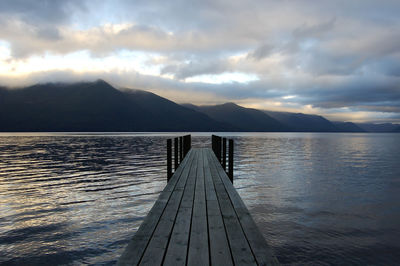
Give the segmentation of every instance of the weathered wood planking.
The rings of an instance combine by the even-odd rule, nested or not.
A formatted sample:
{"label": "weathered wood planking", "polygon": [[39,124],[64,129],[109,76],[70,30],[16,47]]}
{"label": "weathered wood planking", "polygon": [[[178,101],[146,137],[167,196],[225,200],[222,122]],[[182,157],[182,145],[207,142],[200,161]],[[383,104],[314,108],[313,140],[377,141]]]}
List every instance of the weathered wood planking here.
{"label": "weathered wood planking", "polygon": [[277,265],[278,263],[243,202],[211,149],[203,148],[201,149],[191,149],[172,177],[118,261],[118,265]]}
{"label": "weathered wood planking", "polygon": [[[225,188],[229,196],[236,213],[242,226],[244,232],[254,255],[258,265],[275,265],[279,264],[279,263],[273,254],[265,239],[262,235],[251,216],[247,208],[232,184],[225,172],[221,167],[216,166],[220,177],[225,186]],[[210,156],[214,156],[212,153]],[[214,162],[215,165],[215,159]]]}
{"label": "weathered wood planking", "polygon": [[158,223],[173,192],[177,183],[180,179],[181,176],[185,174],[183,170],[186,172],[190,170],[191,163],[193,162],[194,157],[192,151],[185,158],[160,195],[158,199],[135,234],[120,258],[117,264],[124,265],[138,265],[149,242]]}
{"label": "weathered wood planking", "polygon": [[164,265],[185,265],[186,263],[187,252],[189,240],[191,221],[190,217],[192,216],[193,205],[193,201],[195,190],[196,179],[197,169],[197,164],[193,164],[190,170],[184,193],[180,207],[177,216],[168,247],[164,261]]}
{"label": "weathered wood planking", "polygon": [[208,233],[207,220],[206,199],[205,195],[204,174],[204,163],[203,150],[198,148],[198,155],[197,159],[198,165],[198,169],[196,177],[196,185],[193,209],[193,213],[192,217],[189,247],[188,254],[188,265],[209,265],[209,256]]}

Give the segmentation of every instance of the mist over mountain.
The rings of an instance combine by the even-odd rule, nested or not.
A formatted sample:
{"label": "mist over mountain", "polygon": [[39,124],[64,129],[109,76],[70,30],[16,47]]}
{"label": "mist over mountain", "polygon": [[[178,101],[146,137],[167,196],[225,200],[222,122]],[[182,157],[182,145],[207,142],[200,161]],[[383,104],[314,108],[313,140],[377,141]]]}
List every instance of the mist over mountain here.
{"label": "mist over mountain", "polygon": [[18,89],[10,89],[0,86],[0,131],[5,132],[47,132],[122,132],[138,132],[153,131],[158,132],[201,131],[276,132],[280,131],[299,132],[400,132],[400,126],[392,124],[356,124],[349,122],[332,122],[321,116],[296,113],[262,111],[255,109],[243,107],[233,103],[228,103],[211,106],[197,106],[190,104],[181,105],[152,93],[140,90],[124,89],[116,89],[104,81],[100,80],[95,82],[67,83],[54,83],[40,84]]}

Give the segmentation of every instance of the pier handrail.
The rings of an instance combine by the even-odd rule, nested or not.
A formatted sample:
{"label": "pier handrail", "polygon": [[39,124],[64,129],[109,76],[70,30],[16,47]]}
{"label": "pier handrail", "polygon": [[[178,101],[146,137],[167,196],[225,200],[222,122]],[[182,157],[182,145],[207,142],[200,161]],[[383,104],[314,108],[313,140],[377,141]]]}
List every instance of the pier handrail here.
{"label": "pier handrail", "polygon": [[[183,160],[191,148],[191,134],[173,138],[174,140],[174,171],[176,171],[180,164]],[[169,181],[173,174],[172,169],[172,139],[167,139],[167,182]]]}
{"label": "pier handrail", "polygon": [[[215,135],[212,135],[212,149],[218,160],[221,164],[221,165],[227,174],[231,182],[233,183],[233,172],[234,150],[234,143],[233,139],[229,139]],[[228,150],[228,172],[227,169],[226,159],[227,139],[229,143]]]}

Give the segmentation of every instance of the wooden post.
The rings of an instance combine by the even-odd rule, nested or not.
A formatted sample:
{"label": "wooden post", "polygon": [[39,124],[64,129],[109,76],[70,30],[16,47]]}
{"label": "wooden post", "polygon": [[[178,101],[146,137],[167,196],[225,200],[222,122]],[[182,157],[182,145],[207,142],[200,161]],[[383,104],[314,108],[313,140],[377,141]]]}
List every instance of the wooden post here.
{"label": "wooden post", "polygon": [[182,162],[183,158],[183,138],[181,135],[179,138],[179,143],[180,149],[179,147],[180,158],[180,162]]}
{"label": "wooden post", "polygon": [[167,139],[167,182],[169,181],[172,175],[172,141],[171,139]]}
{"label": "wooden post", "polygon": [[175,172],[178,167],[178,138],[174,138],[174,166]]}
{"label": "wooden post", "polygon": [[232,139],[229,139],[229,165],[228,176],[233,184],[233,164],[234,158],[233,160],[234,152],[234,143]]}
{"label": "wooden post", "polygon": [[223,143],[222,148],[223,146],[222,153],[222,165],[224,170],[226,171],[226,138],[223,138],[222,141],[222,145]]}
{"label": "wooden post", "polygon": [[183,144],[182,147],[183,159],[185,157],[186,145],[186,138],[184,135],[182,138],[183,143],[182,141]]}
{"label": "wooden post", "polygon": [[185,135],[183,138],[183,143],[184,149],[183,154],[184,158],[189,151],[191,147],[191,135]]}
{"label": "wooden post", "polygon": [[221,143],[222,145],[221,137],[217,136],[217,157],[219,162],[221,163],[221,155],[222,147]]}
{"label": "wooden post", "polygon": [[212,135],[212,149],[214,153],[215,154],[216,154],[215,143],[215,135]]}
{"label": "wooden post", "polygon": [[183,136],[183,159],[186,155],[186,138],[187,140],[186,136],[187,135]]}

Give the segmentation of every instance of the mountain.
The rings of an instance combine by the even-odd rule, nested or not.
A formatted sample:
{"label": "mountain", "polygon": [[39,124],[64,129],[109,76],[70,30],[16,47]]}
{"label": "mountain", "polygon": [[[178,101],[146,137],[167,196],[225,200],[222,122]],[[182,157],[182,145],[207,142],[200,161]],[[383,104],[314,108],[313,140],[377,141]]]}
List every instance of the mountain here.
{"label": "mountain", "polygon": [[196,111],[202,112],[211,118],[217,121],[234,126],[238,131],[255,132],[266,132],[285,131],[289,130],[288,128],[276,120],[265,113],[259,110],[248,108],[242,107],[233,103],[226,103],[221,105],[207,106],[196,106],[189,104],[183,105],[186,107],[191,108]]}
{"label": "mountain", "polygon": [[[0,108],[0,124],[1,131],[107,131],[111,130],[120,131],[125,127],[130,130],[135,130],[139,119],[130,119],[134,113],[142,112],[141,108],[131,107],[129,103],[125,98],[122,93],[103,81],[98,81],[93,83],[57,84],[40,84],[21,89],[7,90],[2,90],[2,102]],[[123,122],[129,120],[129,125],[124,125]]]}
{"label": "mountain", "polygon": [[366,131],[355,124],[351,122],[332,122],[338,129],[341,132],[366,132]]}
{"label": "mountain", "polygon": [[135,90],[125,89],[124,92],[132,104],[142,109],[158,123],[152,127],[151,131],[231,131],[235,129],[232,126],[224,123],[217,122],[206,115],[202,113],[175,103],[169,100],[152,93],[140,90]]}
{"label": "mountain", "polygon": [[337,132],[341,130],[331,122],[323,117],[322,116],[297,113],[281,112],[265,111],[265,113],[269,115],[291,129],[292,131],[299,132]]}
{"label": "mountain", "polygon": [[171,101],[151,93],[140,91],[120,91],[101,80],[94,82],[86,82],[70,84],[56,83],[41,84],[19,89],[10,89],[0,88],[0,131],[94,131],[210,131],[218,131],[233,130],[229,125],[225,126],[201,113],[181,106]]}
{"label": "mountain", "polygon": [[363,129],[367,132],[374,132],[378,133],[391,132],[395,131],[398,126],[398,125],[390,123],[375,124],[371,123],[357,123],[356,125]]}
{"label": "mountain", "polygon": [[313,132],[400,132],[400,126],[396,124],[372,124],[368,123],[356,124],[349,122],[332,122],[321,116],[294,113],[263,111],[239,106],[233,103],[228,103],[212,106],[196,106],[191,104],[181,105],[152,93],[139,90],[123,89],[118,90],[102,80],[94,82],[85,82],[68,84],[64,83],[54,83],[40,84],[18,89],[10,89],[0,86],[0,132],[37,131],[50,132],[80,132],[119,132],[123,131],[138,132],[153,131],[157,132],[198,131],[216,131],[265,132],[288,131]]}

